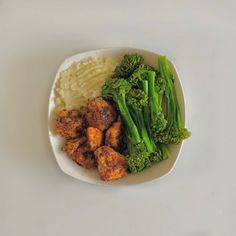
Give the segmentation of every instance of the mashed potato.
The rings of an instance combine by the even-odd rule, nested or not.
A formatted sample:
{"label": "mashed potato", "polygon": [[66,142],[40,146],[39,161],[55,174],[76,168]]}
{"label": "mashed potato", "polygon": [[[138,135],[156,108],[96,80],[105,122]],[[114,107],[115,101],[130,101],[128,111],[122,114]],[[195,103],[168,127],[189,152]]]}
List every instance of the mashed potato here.
{"label": "mashed potato", "polygon": [[74,62],[69,68],[64,71],[60,73],[60,76],[56,83],[55,92],[56,93],[55,100],[55,109],[57,113],[63,109],[78,109],[82,106],[85,105],[88,99],[101,95],[101,88],[107,78],[111,76],[117,64],[118,63],[111,58],[107,57],[98,57],[96,58],[90,58],[78,62]]}

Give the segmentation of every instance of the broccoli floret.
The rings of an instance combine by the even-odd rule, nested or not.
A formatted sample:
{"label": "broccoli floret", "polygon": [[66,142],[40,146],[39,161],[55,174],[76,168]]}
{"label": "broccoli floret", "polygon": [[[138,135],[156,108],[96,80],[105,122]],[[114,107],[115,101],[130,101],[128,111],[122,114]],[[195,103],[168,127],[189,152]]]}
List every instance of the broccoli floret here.
{"label": "broccoli floret", "polygon": [[[138,87],[140,88],[142,87],[141,83],[143,80],[147,80],[147,73],[153,71],[151,72],[155,72],[156,79],[158,76],[159,78],[159,73],[156,69],[151,66],[145,64],[141,64],[132,74],[128,79],[132,86]],[[159,80],[157,84],[156,82],[156,86],[158,87],[162,84],[159,84]],[[156,81],[157,83],[157,80]]]}
{"label": "broccoli floret", "polygon": [[165,144],[158,144],[157,146],[157,150],[150,155],[150,161],[153,162],[159,162],[167,159],[171,156],[170,155],[168,148]]}
{"label": "broccoli floret", "polygon": [[159,105],[162,106],[162,100],[165,89],[165,81],[160,77],[160,73],[154,68],[148,65],[143,64],[141,65],[140,65],[128,79],[128,80],[132,86],[133,87],[140,88],[144,90],[145,88],[144,89],[145,84],[142,83],[147,80],[148,80],[148,73],[151,72],[155,72],[155,79],[154,86],[156,89],[156,93],[157,91]]}
{"label": "broccoli floret", "polygon": [[132,86],[137,87],[141,87],[141,83],[142,81],[147,79],[147,72],[149,71],[153,71],[152,68],[146,65],[143,64],[139,66],[132,74],[128,79],[128,80],[131,84]]}
{"label": "broccoli floret", "polygon": [[143,110],[142,109],[143,106],[147,106],[148,104],[148,97],[147,95],[143,90],[139,89],[133,89],[128,93],[127,97],[127,101],[129,105],[139,110]]}
{"label": "broccoli floret", "polygon": [[166,101],[166,113],[167,125],[165,129],[158,133],[155,133],[154,136],[156,142],[165,143],[175,143],[175,144],[179,143],[184,139],[188,138],[191,134],[184,126],[179,107],[175,91],[174,84],[174,78],[170,68],[170,66],[166,57],[165,56],[161,56],[160,58],[159,56],[159,66],[161,77],[165,82],[165,86],[164,97]]}
{"label": "broccoli floret", "polygon": [[162,161],[162,153],[160,149],[158,149],[158,150],[152,153],[151,154],[149,158],[151,162],[158,162]]}
{"label": "broccoli floret", "polygon": [[127,161],[128,166],[131,173],[136,173],[141,171],[150,166],[152,162],[156,162],[157,163],[169,158],[170,154],[167,146],[163,144],[159,145],[158,149],[155,152],[149,153],[145,147],[145,144],[142,142],[137,145],[132,145],[128,147],[129,149],[130,156],[128,156]]}
{"label": "broccoli floret", "polygon": [[149,158],[149,153],[146,148],[145,144],[142,142],[139,143],[135,145],[129,142],[128,143],[128,150],[129,154],[127,158],[127,162],[129,169],[131,173],[135,173],[139,172],[148,167],[151,165],[151,162]]}
{"label": "broccoli floret", "polygon": [[114,78],[128,78],[134,71],[138,66],[142,64],[144,60],[142,55],[134,54],[125,54],[120,64],[116,67],[112,76]]}

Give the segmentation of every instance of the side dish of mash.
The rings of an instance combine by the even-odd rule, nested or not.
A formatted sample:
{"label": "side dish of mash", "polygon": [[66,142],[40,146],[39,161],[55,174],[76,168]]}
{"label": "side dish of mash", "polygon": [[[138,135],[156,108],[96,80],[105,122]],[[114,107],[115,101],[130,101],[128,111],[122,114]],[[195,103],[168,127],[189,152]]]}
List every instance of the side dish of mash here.
{"label": "side dish of mash", "polygon": [[190,136],[190,132],[186,129],[181,115],[174,84],[174,77],[169,62],[165,56],[160,56],[156,59],[157,67],[155,68],[145,63],[143,56],[138,54],[125,54],[120,64],[111,58],[105,57],[90,58],[74,63],[60,74],[55,87],[55,110],[57,114],[56,125],[56,134],[62,136],[65,141],[61,148],[75,163],[86,169],[97,169],[101,179],[105,181],[109,181],[121,178],[129,174],[140,172],[152,165],[160,163],[170,157],[169,144],[177,145]]}
{"label": "side dish of mash", "polygon": [[86,105],[87,99],[95,97],[101,95],[101,88],[107,78],[111,77],[114,70],[118,63],[110,57],[98,57],[96,58],[90,58],[78,62],[74,62],[70,67],[61,73],[59,78],[57,81],[55,90],[56,94],[55,100],[56,110],[57,113],[64,109],[78,109],[82,106]]}

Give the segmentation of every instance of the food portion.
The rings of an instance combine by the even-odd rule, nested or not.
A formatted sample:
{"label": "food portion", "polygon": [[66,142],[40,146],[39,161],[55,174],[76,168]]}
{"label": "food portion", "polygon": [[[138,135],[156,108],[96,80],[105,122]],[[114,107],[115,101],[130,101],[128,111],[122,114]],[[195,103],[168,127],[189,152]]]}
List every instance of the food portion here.
{"label": "food portion", "polygon": [[119,150],[122,139],[122,126],[121,121],[117,121],[116,123],[115,121],[109,129],[107,129],[105,136],[105,145],[109,146],[115,149],[115,150]]}
{"label": "food portion", "polygon": [[75,152],[82,144],[86,142],[87,139],[86,138],[82,136],[82,137],[77,138],[73,139],[70,139],[66,140],[61,149],[67,153],[68,155],[68,156],[72,157],[72,156]]}
{"label": "food portion", "polygon": [[67,138],[75,138],[79,136],[79,132],[83,129],[83,125],[84,123],[83,119],[80,115],[79,111],[73,110],[62,110],[59,114],[59,116],[56,121],[56,133],[61,136]]}
{"label": "food portion", "polygon": [[[106,101],[101,97],[97,97],[88,101],[86,107],[84,107],[83,111],[69,110],[62,110],[59,115],[56,121],[56,131],[58,135],[66,138],[66,139],[61,148],[62,151],[66,152],[69,157],[79,165],[87,169],[98,168],[101,179],[106,181],[121,178],[127,174],[126,158],[115,150],[119,148],[118,146],[121,140],[121,121],[117,119],[117,115],[114,107],[107,101]],[[105,142],[107,146],[103,146]],[[107,157],[107,161],[103,159]]]}
{"label": "food portion", "polygon": [[94,97],[100,96],[101,92],[101,88],[107,78],[111,77],[112,74],[117,64],[116,60],[112,58],[108,57],[96,57],[94,58],[89,58],[78,62],[74,62],[69,68],[60,73],[59,79],[57,80],[56,85],[55,91],[56,95],[55,99],[56,113],[58,113],[62,110],[65,109],[69,110],[74,109],[79,109],[87,103],[88,98],[90,99]]}
{"label": "food portion", "polygon": [[88,127],[87,130],[87,141],[88,147],[89,147],[91,151],[95,151],[98,147],[102,146],[103,142],[103,132],[97,128],[93,127]]}
{"label": "food portion", "polygon": [[76,162],[79,165],[87,169],[95,168],[96,166],[96,162],[94,157],[94,153],[86,146],[80,146],[72,155],[72,160]]}
{"label": "food portion", "polygon": [[102,146],[95,151],[95,154],[98,165],[98,169],[101,179],[107,181],[121,178],[127,175],[128,174],[127,170],[126,157],[121,154],[115,151],[115,150],[108,146]]}
{"label": "food portion", "polygon": [[170,68],[170,66],[166,57],[160,57],[159,60],[159,65],[160,75],[163,81],[166,85],[165,88],[164,97],[167,102],[166,103],[166,118],[167,124],[165,129],[160,132],[156,133],[154,133],[154,137],[157,143],[158,142],[168,144],[168,143],[172,143],[176,144],[180,143],[183,139],[190,137],[190,133],[184,126],[179,107],[175,91],[174,84],[174,78]]}
{"label": "food portion", "polygon": [[[147,168],[153,163],[158,163],[170,157],[168,146],[170,144],[177,144],[190,136],[190,132],[185,128],[181,115],[174,86],[174,77],[171,70],[170,65],[166,57],[161,56],[157,59],[158,65],[158,69],[146,64],[142,55],[132,54],[130,55],[125,55],[121,62],[104,81],[98,97],[88,96],[86,105],[78,101],[69,109],[61,109],[56,120],[56,133],[67,139],[62,146],[62,150],[66,152],[69,157],[79,165],[88,169],[97,168],[101,179],[107,181],[118,179],[123,177],[130,173],[135,173],[140,172]],[[77,96],[84,92],[82,87]],[[90,82],[96,84],[95,80]],[[93,80],[97,79],[96,75]],[[67,104],[70,99],[68,97]]]}
{"label": "food portion", "polygon": [[116,119],[117,115],[115,110],[113,106],[109,103],[100,97],[97,97],[89,101],[85,109],[85,118],[89,126],[95,127],[103,131],[110,127],[110,126]]}
{"label": "food portion", "polygon": [[125,151],[127,159],[127,164],[130,172],[133,173],[139,172],[150,166],[152,162],[159,162],[168,158],[169,154],[167,144],[172,143],[178,144],[184,139],[190,136],[190,132],[184,128],[174,88],[174,80],[168,60],[164,56],[160,56],[158,60],[159,68],[160,72],[156,69],[144,63],[142,56],[134,54],[135,55],[126,55],[119,66],[115,70],[112,79],[107,80],[102,89],[102,96],[113,101],[116,105],[125,127],[124,134],[127,148]]}

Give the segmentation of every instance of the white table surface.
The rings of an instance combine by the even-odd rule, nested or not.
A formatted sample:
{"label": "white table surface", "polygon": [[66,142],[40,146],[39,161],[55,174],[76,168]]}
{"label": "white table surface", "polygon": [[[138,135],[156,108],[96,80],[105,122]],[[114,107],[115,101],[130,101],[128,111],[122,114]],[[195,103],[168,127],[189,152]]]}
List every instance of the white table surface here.
{"label": "white table surface", "polygon": [[[93,236],[143,235],[178,236],[217,236],[236,235],[236,177],[235,133],[235,107],[236,71],[235,53],[236,31],[236,1],[201,0],[195,1],[190,0],[146,1],[81,1],[76,0],[52,1],[1,0],[0,5],[0,134],[0,236],[82,235]],[[179,162],[173,172],[162,180],[136,186],[118,188],[95,186],[80,182],[62,173],[53,156],[47,136],[47,103],[51,85],[58,66],[64,58],[79,52],[110,46],[128,46],[144,48],[168,55],[175,63],[180,73],[185,91],[188,121],[187,126],[192,132],[192,137],[185,142]]]}

